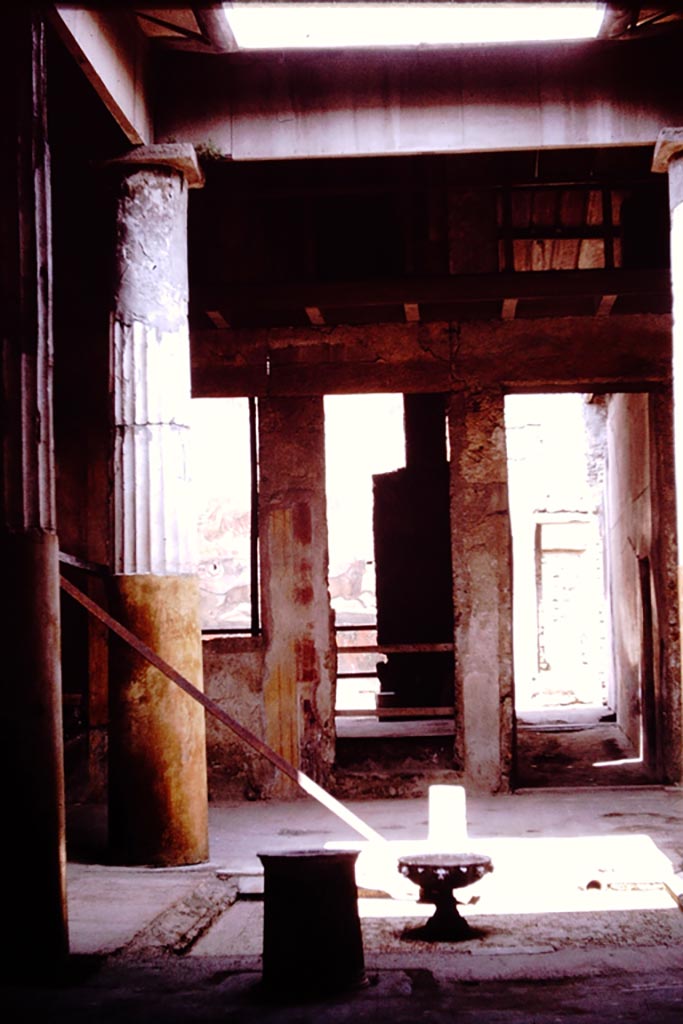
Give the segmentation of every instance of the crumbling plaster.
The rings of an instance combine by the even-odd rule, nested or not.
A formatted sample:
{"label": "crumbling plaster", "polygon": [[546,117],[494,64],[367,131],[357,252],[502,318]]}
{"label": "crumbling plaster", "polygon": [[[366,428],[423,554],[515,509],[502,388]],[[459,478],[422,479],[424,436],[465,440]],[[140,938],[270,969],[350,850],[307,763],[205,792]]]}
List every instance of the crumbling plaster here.
{"label": "crumbling plaster", "polygon": [[[265,713],[263,697],[264,643],[262,637],[212,637],[203,642],[203,670],[207,695],[242,725],[261,737],[265,736]],[[206,731],[210,799],[259,799],[267,794],[274,781],[274,770],[270,763],[239,739],[211,716],[207,716]]]}

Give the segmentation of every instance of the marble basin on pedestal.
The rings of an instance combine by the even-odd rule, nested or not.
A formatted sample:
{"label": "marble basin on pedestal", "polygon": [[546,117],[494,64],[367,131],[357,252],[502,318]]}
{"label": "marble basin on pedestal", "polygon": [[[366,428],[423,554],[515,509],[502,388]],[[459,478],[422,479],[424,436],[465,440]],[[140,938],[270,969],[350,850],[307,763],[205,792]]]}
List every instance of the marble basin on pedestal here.
{"label": "marble basin on pedestal", "polygon": [[421,888],[419,902],[435,904],[435,913],[422,927],[404,931],[404,937],[433,941],[458,941],[476,937],[480,934],[462,917],[457,908],[458,902],[453,895],[453,891],[471,885],[493,870],[493,865],[489,857],[475,853],[445,853],[428,852],[399,858],[399,872]]}

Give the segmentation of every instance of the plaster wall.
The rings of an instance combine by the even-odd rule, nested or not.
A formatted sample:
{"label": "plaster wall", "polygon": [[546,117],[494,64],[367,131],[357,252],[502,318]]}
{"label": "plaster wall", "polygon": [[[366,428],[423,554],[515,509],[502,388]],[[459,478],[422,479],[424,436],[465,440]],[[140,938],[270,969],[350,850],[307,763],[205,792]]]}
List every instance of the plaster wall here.
{"label": "plaster wall", "polygon": [[[265,712],[263,698],[264,645],[261,638],[228,638],[216,637],[203,641],[203,658],[205,688],[207,695],[244,726],[263,739],[265,735]],[[210,799],[258,799],[266,794],[274,779],[274,770],[269,763],[212,716],[207,715],[206,724],[207,754]]]}
{"label": "plaster wall", "polygon": [[669,462],[672,452],[671,412],[668,394],[613,394],[608,405],[607,432],[607,533],[617,721],[637,751],[641,745],[641,716],[643,725],[643,754],[654,775],[673,782],[680,778],[680,694],[678,637],[676,609],[676,557],[673,533],[673,490]]}

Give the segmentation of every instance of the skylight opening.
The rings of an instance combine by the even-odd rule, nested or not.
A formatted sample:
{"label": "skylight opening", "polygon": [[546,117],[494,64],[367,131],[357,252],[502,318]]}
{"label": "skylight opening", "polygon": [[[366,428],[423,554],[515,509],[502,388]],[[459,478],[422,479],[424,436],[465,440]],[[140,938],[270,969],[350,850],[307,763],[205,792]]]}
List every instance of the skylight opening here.
{"label": "skylight opening", "polygon": [[382,3],[278,3],[234,2],[224,10],[238,47],[246,50],[437,46],[467,44],[573,40],[595,38],[603,18],[605,3],[587,2],[544,3],[533,2],[483,3],[446,2],[434,3],[392,3],[386,1]]}

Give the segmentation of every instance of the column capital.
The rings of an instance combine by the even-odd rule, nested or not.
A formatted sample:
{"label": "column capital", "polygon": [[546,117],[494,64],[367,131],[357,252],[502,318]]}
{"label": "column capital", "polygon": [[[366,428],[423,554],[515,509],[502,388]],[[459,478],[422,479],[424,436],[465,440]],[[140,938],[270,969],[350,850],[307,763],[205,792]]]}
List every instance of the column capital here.
{"label": "column capital", "polygon": [[665,127],[660,130],[655,146],[651,168],[654,173],[664,173],[668,172],[670,160],[683,152],[683,127]]}
{"label": "column capital", "polygon": [[119,156],[105,161],[104,166],[128,166],[132,168],[149,167],[168,167],[178,171],[184,176],[188,188],[202,188],[205,182],[204,175],[197,158],[195,147],[189,143],[162,143],[158,144],[136,146]]}

